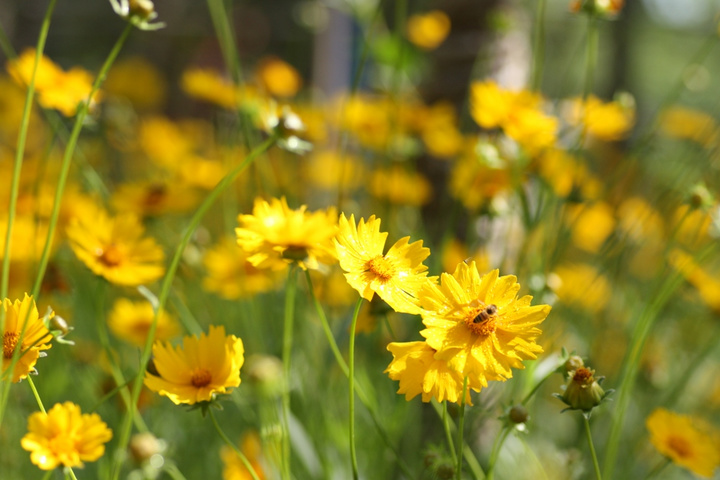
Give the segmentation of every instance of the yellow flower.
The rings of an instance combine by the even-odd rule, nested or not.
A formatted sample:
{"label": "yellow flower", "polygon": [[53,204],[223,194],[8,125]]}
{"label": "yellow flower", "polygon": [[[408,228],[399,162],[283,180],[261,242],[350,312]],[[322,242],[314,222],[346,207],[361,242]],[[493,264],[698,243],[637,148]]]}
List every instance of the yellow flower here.
{"label": "yellow flower", "polygon": [[422,122],[421,129],[421,137],[430,154],[442,158],[449,158],[455,156],[462,148],[465,142],[464,138],[458,127],[457,115],[453,105],[448,102],[438,102],[428,109],[427,114],[427,118]]}
{"label": "yellow flower", "polygon": [[407,22],[407,35],[410,42],[423,49],[428,50],[432,50],[438,47],[445,39],[450,31],[451,24],[450,19],[447,14],[439,10],[435,10],[422,14],[417,14],[410,17]]}
{"label": "yellow flower", "polygon": [[117,212],[130,212],[142,216],[157,216],[169,213],[181,213],[190,210],[197,202],[197,196],[195,192],[174,182],[144,181],[120,185],[114,193],[111,202]]}
{"label": "yellow flower", "polygon": [[464,155],[453,165],[449,182],[449,188],[452,196],[460,200],[465,207],[471,210],[475,210],[481,208],[498,195],[510,190],[512,186],[510,173],[504,165],[493,165],[483,159],[479,160],[475,153],[469,153]]}
{"label": "yellow flower", "polygon": [[237,87],[221,76],[219,72],[212,70],[197,68],[191,68],[183,72],[181,80],[181,88],[190,96],[210,102],[227,109],[232,110],[237,109],[240,102],[241,94]]}
{"label": "yellow flower", "polygon": [[84,462],[91,462],[100,458],[105,452],[105,445],[112,437],[112,432],[97,414],[82,414],[79,406],[71,402],[67,402],[54,405],[47,413],[35,412],[28,419],[28,433],[21,439],[22,448],[31,452],[31,462],[43,470],[52,470],[60,466],[71,467],[82,467]]}
{"label": "yellow flower", "polygon": [[344,100],[339,110],[341,112],[339,121],[341,128],[345,129],[352,133],[363,146],[378,150],[384,149],[390,140],[392,127],[391,112],[392,106],[384,99],[363,95],[356,94]]}
{"label": "yellow flower", "polygon": [[712,275],[696,262],[692,256],[679,249],[675,248],[668,253],[668,263],[676,270],[692,285],[697,289],[698,293],[702,299],[713,311],[720,312],[720,280],[718,280],[716,275]]}
{"label": "yellow flower", "polygon": [[[108,326],[114,335],[139,347],[144,347],[150,327],[154,318],[154,311],[152,305],[146,301],[134,302],[128,299],[120,298],[115,303],[108,317]],[[167,340],[178,334],[180,330],[176,320],[163,310],[158,317],[155,339],[160,340]]]}
{"label": "yellow flower", "polygon": [[588,134],[603,141],[617,141],[626,137],[634,124],[634,109],[615,101],[605,103],[598,98],[591,95],[584,101],[578,98],[572,102],[570,114],[570,122],[575,125],[584,125]]}
{"label": "yellow flower", "polygon": [[71,247],[76,255],[92,272],[105,278],[111,283],[127,286],[137,286],[155,281],[164,274],[164,253],[152,238],[142,238],[144,229],[138,218],[131,214],[124,214],[111,218],[102,208],[89,209],[90,214],[84,214],[72,219],[67,229],[67,234]]}
{"label": "yellow flower", "polygon": [[136,109],[143,110],[158,110],[164,106],[167,95],[167,83],[161,72],[151,63],[143,57],[135,56],[116,61],[108,73],[103,89],[108,93],[129,100]]}
{"label": "yellow flower", "polygon": [[520,287],[513,275],[499,277],[499,270],[494,270],[481,277],[474,262],[468,264],[460,263],[452,275],[443,272],[440,286],[428,281],[420,294],[423,322],[427,328],[420,332],[430,347],[437,350],[436,358],[447,361],[449,365],[475,384],[486,386],[488,380],[505,380],[512,377],[511,368],[523,369],[522,360],[535,359],[543,350],[535,341],[541,332],[537,327],[546,317],[552,308],[547,305],[530,306],[531,296],[516,297]]}
{"label": "yellow flower", "polygon": [[[240,442],[240,449],[246,457],[257,476],[261,480],[266,479],[262,465],[262,457],[261,453],[262,445],[259,436],[256,432],[252,431],[244,434]],[[224,465],[223,472],[223,480],[250,480],[253,478],[248,470],[235,451],[228,446],[224,446],[221,450],[220,454]]]}
{"label": "yellow flower", "polygon": [[235,299],[254,296],[275,289],[282,281],[282,271],[272,271],[255,267],[248,260],[248,254],[240,248],[235,241],[226,238],[206,252],[203,262],[208,273],[203,280],[203,288],[220,296],[227,299]]}
{"label": "yellow flower", "polygon": [[337,215],[334,207],[324,211],[308,212],[305,205],[296,210],[289,209],[285,198],[278,199],[273,198],[270,203],[260,198],[255,199],[253,213],[240,215],[238,219],[240,226],[236,231],[238,244],[247,252],[249,261],[258,268],[284,269],[288,264],[296,262],[303,268],[317,269],[320,263],[330,264],[334,262],[334,254],[332,246],[332,240],[337,230]]}
{"label": "yellow flower", "polygon": [[295,96],[302,85],[302,78],[296,69],[286,62],[281,59],[274,57],[268,57],[260,60],[256,73],[260,84],[264,90],[274,97],[280,97],[285,98]]}
{"label": "yellow flower", "polygon": [[718,125],[714,118],[710,115],[701,111],[678,106],[673,106],[662,112],[660,128],[667,135],[673,138],[686,139],[694,141],[705,147],[709,147],[717,143],[718,137]]}
{"label": "yellow flower", "polygon": [[312,155],[305,164],[306,174],[308,179],[312,184],[325,189],[337,189],[342,184],[343,189],[353,190],[365,185],[366,169],[359,159],[351,155],[347,154],[341,159],[339,154],[331,149],[314,153]]}
{"label": "yellow flower", "polygon": [[394,204],[418,206],[424,205],[430,201],[432,194],[432,187],[429,181],[421,174],[415,171],[409,171],[399,166],[395,166],[388,169],[378,169],[373,172],[370,184],[370,190],[375,197],[382,199]]}
{"label": "yellow flower", "polygon": [[335,241],[340,266],[346,272],[345,277],[350,285],[365,299],[371,301],[375,293],[398,312],[415,314],[420,312],[417,302],[417,296],[422,286],[427,280],[427,267],[421,263],[430,255],[430,250],[422,246],[423,241],[409,242],[409,237],[405,237],[397,241],[386,254],[382,254],[388,233],[379,231],[381,221],[372,215],[366,223],[362,217],[356,227],[354,215],[348,220],[343,213],[339,221],[340,229]]}
{"label": "yellow flower", "polygon": [[224,326],[210,326],[207,337],[203,332],[199,339],[194,336],[184,336],[182,348],[158,342],[153,345],[153,360],[157,376],[147,371],[143,382],[151,390],[169,398],[175,404],[192,404],[211,401],[216,395],[229,393],[240,384],[240,369],[244,361],[244,349],[242,340],[233,335],[226,335]]}
{"label": "yellow flower", "polygon": [[554,272],[560,279],[559,285],[554,290],[560,302],[569,305],[576,305],[595,313],[603,309],[610,299],[612,289],[606,277],[602,275],[591,265],[578,263],[558,266]]}
{"label": "yellow flower", "polygon": [[[17,382],[27,377],[30,373],[35,371],[34,367],[43,350],[50,349],[52,336],[39,315],[33,298],[26,293],[22,301],[16,300],[12,303],[10,299],[4,299],[2,305],[5,312],[5,329],[3,335],[3,347],[2,370],[3,376],[10,367],[14,352],[19,348],[22,353],[14,367],[12,381]],[[22,344],[18,343],[22,334]]]}
{"label": "yellow flower", "polygon": [[569,221],[572,227],[571,237],[575,245],[582,250],[593,253],[597,252],[614,229],[616,222],[614,217],[612,208],[607,204],[599,201],[589,205],[582,204],[573,209],[569,210]]}
{"label": "yellow flower", "polygon": [[720,448],[716,432],[710,432],[708,427],[697,419],[689,416],[677,414],[662,408],[658,408],[651,413],[646,420],[646,426],[649,430],[651,443],[661,454],[667,457],[677,465],[685,468],[699,476],[710,479],[720,463]]}
{"label": "yellow flower", "polygon": [[[392,380],[399,380],[399,387],[398,394],[405,394],[406,402],[421,393],[423,402],[429,402],[433,397],[439,402],[446,400],[455,403],[461,403],[464,378],[460,373],[449,367],[445,360],[439,360],[435,358],[436,350],[431,347],[424,342],[417,341],[404,343],[394,342],[389,344],[387,348],[393,355],[393,360],[385,371]],[[473,385],[469,380],[464,403],[472,406],[470,388],[479,391],[481,387],[477,385]]]}

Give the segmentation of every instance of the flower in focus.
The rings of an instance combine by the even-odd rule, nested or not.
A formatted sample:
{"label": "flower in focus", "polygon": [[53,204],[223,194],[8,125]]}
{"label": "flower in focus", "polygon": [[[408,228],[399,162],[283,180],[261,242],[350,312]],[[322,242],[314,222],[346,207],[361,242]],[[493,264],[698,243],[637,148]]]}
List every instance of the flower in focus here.
{"label": "flower in focus", "polygon": [[430,255],[429,249],[422,246],[422,240],[409,244],[409,237],[405,237],[397,241],[385,255],[383,251],[388,232],[380,232],[380,219],[376,219],[374,215],[369,218],[367,222],[361,218],[356,226],[353,214],[349,220],[342,213],[339,223],[340,229],[335,241],[338,260],[348,282],[362,297],[370,301],[376,293],[397,312],[410,313],[419,313],[420,309],[417,304],[417,297],[421,287],[427,280],[427,267],[421,263]]}
{"label": "flower in focus", "polygon": [[258,294],[272,290],[282,282],[282,270],[277,271],[258,268],[248,261],[248,253],[240,249],[235,241],[226,238],[206,252],[203,261],[207,274],[203,280],[203,288],[227,299],[235,299],[254,296]]}
{"label": "flower in focus", "polygon": [[425,50],[432,50],[438,47],[445,39],[450,31],[451,24],[450,19],[447,14],[439,10],[434,10],[423,14],[417,14],[410,17],[407,22],[407,35],[410,42]]}
{"label": "flower in focus", "polygon": [[302,85],[302,78],[296,69],[286,62],[281,59],[274,57],[268,57],[260,61],[256,73],[260,84],[271,96],[285,98],[292,97],[296,95]]}
{"label": "flower in focus", "polygon": [[[52,337],[42,318],[40,318],[33,298],[26,293],[22,301],[16,300],[12,303],[10,299],[4,299],[2,305],[5,312],[5,329],[3,335],[3,347],[2,370],[3,376],[10,367],[14,352],[19,349],[21,353],[13,369],[12,381],[17,382],[26,377],[30,373],[35,371],[34,367],[43,350],[51,348],[50,342]],[[48,316],[55,315],[51,311]],[[19,342],[22,334],[22,343]]]}
{"label": "flower in focus", "polygon": [[88,414],[82,414],[79,406],[71,402],[67,402],[54,405],[47,413],[35,412],[28,419],[28,433],[21,439],[22,448],[31,452],[31,462],[43,470],[52,470],[60,466],[69,467],[83,467],[84,462],[91,462],[100,458],[105,453],[105,445],[112,437],[112,432],[96,413]]}
{"label": "flower in focus", "polygon": [[587,414],[594,408],[602,403],[603,399],[612,391],[605,392],[601,385],[603,378],[597,378],[594,376],[595,370],[582,366],[568,373],[568,380],[566,385],[564,385],[564,393],[556,396],[562,400],[569,407],[565,410],[581,410]]}
{"label": "flower in focus", "polygon": [[111,283],[127,286],[136,286],[155,281],[164,274],[164,253],[152,238],[142,238],[144,230],[138,218],[131,214],[122,214],[111,218],[102,208],[91,208],[87,213],[73,218],[67,228],[67,235],[72,249],[78,258],[94,273],[105,278]]}
{"label": "flower in focus", "polygon": [[[240,444],[240,449],[247,459],[258,478],[262,480],[266,478],[261,464],[262,456],[262,447],[261,440],[258,434],[253,431],[243,435]],[[223,480],[250,480],[253,478],[248,470],[235,451],[231,448],[227,446],[223,446],[220,453],[224,465],[223,472]]]}
{"label": "flower in focus", "polygon": [[589,135],[604,141],[617,141],[626,137],[634,124],[634,109],[618,101],[604,102],[592,95],[585,100],[575,99],[572,103],[570,114],[570,123],[583,126]]}
{"label": "flower in focus", "polygon": [[[422,393],[422,402],[428,402],[433,398],[440,402],[447,400],[454,403],[461,403],[464,378],[459,372],[449,367],[446,361],[435,359],[436,350],[429,346],[424,342],[392,342],[386,347],[393,355],[393,360],[385,371],[392,380],[399,380],[399,387],[398,394],[404,393],[407,401]],[[472,405],[469,390],[479,391],[481,386],[469,380],[468,387],[463,404]]]}
{"label": "flower in focus", "polygon": [[441,274],[441,285],[427,282],[420,294],[423,322],[427,328],[420,332],[430,347],[438,351],[435,358],[447,361],[449,366],[469,378],[471,383],[486,386],[488,380],[506,380],[512,377],[511,368],[523,369],[523,360],[536,358],[543,350],[535,341],[541,332],[537,327],[547,316],[551,308],[547,305],[530,306],[532,296],[516,297],[520,287],[513,275],[499,277],[499,270],[493,270],[481,277],[474,262],[467,264],[463,262],[459,264],[452,275],[445,273]]}
{"label": "flower in focus", "polygon": [[209,402],[218,394],[230,393],[232,389],[240,384],[240,369],[244,361],[244,349],[242,340],[234,335],[226,335],[224,326],[210,326],[208,334],[202,333],[200,337],[190,336],[184,337],[182,347],[174,347],[168,343],[156,342],[153,346],[153,362],[157,375],[146,371],[144,383],[150,390],[167,397],[175,404],[194,404],[198,402]]}
{"label": "flower in focus", "polygon": [[711,478],[715,470],[720,464],[720,446],[717,435],[696,418],[675,413],[662,408],[657,408],[646,418],[646,426],[650,434],[650,441],[659,452],[670,459],[674,463],[689,470],[700,477]]}
{"label": "flower in focus", "polygon": [[[114,335],[139,347],[144,347],[151,326],[155,315],[152,305],[146,301],[134,302],[128,299],[120,298],[115,303],[108,317],[108,326]],[[167,340],[178,334],[180,330],[176,320],[163,310],[159,312],[155,335],[156,340]]]}
{"label": "flower in focus", "polygon": [[320,263],[329,264],[334,263],[334,252],[332,240],[337,230],[337,214],[334,208],[330,208],[325,211],[308,212],[305,205],[296,210],[289,209],[285,197],[280,199],[274,198],[269,203],[261,198],[256,198],[252,214],[243,214],[238,217],[240,227],[235,230],[238,243],[248,255],[248,262],[259,268],[284,269],[288,264],[297,262],[303,269],[317,269]]}

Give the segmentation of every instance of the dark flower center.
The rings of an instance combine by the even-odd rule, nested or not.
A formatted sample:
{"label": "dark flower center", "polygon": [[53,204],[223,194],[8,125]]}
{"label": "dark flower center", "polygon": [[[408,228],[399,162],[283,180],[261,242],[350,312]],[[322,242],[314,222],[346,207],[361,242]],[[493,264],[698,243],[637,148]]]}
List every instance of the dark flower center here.
{"label": "dark flower center", "polygon": [[5,359],[11,359],[18,342],[19,338],[19,334],[16,332],[5,332],[3,338],[3,355]]}
{"label": "dark flower center", "polygon": [[191,382],[193,386],[197,388],[201,388],[206,386],[210,384],[212,380],[212,376],[211,372],[206,369],[198,369],[191,375]]}

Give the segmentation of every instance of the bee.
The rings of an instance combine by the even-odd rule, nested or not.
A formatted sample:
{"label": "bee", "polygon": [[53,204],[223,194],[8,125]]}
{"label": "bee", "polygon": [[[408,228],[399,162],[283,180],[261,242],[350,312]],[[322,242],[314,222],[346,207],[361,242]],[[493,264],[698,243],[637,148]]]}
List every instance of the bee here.
{"label": "bee", "polygon": [[494,304],[489,304],[484,309],[480,310],[478,314],[474,317],[473,322],[475,324],[485,323],[496,315],[498,310],[497,306]]}

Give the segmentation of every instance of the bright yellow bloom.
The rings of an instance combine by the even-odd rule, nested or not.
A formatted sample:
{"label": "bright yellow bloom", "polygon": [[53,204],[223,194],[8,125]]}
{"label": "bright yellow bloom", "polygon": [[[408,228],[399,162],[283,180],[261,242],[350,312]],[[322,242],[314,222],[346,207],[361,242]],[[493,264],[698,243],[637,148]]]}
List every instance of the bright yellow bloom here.
{"label": "bright yellow bloom", "polygon": [[226,238],[206,252],[203,261],[207,274],[203,280],[203,288],[227,299],[235,299],[254,296],[260,293],[270,291],[278,287],[282,280],[282,271],[275,271],[258,268],[248,261],[248,254],[237,245],[236,241]]}
{"label": "bright yellow bloom", "polygon": [[451,24],[450,19],[447,14],[439,10],[435,10],[422,14],[417,14],[410,17],[407,22],[407,35],[410,42],[423,49],[428,50],[432,50],[438,47],[445,39],[450,31]]}
{"label": "bright yellow bloom", "polygon": [[474,262],[468,264],[460,263],[452,275],[443,272],[440,285],[428,281],[420,294],[423,322],[427,328],[420,332],[430,347],[438,351],[435,358],[447,361],[450,367],[468,377],[472,383],[487,386],[487,380],[505,380],[512,377],[511,368],[523,369],[522,360],[535,359],[543,350],[535,341],[541,332],[537,327],[546,317],[552,308],[547,305],[530,306],[531,296],[516,297],[520,287],[513,275],[499,277],[499,270],[494,270],[481,277]]}
{"label": "bright yellow bloom", "polygon": [[393,204],[419,206],[426,204],[430,201],[432,194],[432,186],[426,177],[416,171],[409,171],[399,166],[395,166],[388,169],[378,169],[373,172],[370,184],[370,190],[374,196],[380,199],[385,200]]}
{"label": "bright yellow bloom", "polygon": [[[244,434],[240,442],[240,449],[248,460],[255,473],[260,480],[266,479],[262,464],[262,446],[260,436],[253,431],[248,433]],[[223,480],[250,480],[253,478],[243,462],[240,459],[235,451],[227,446],[223,446],[220,453],[224,465],[223,472]]]}
{"label": "bright yellow bloom", "polygon": [[599,201],[589,205],[581,204],[569,211],[569,222],[572,228],[572,232],[571,237],[575,246],[583,250],[593,253],[597,252],[614,229],[616,224],[612,208],[604,202]]}
{"label": "bright yellow bloom", "polygon": [[295,96],[302,85],[302,78],[295,68],[281,59],[274,57],[268,57],[263,59],[259,62],[256,74],[259,82],[263,89],[272,96],[285,98]]}
{"label": "bright yellow bloom", "polygon": [[111,217],[101,208],[89,209],[93,214],[84,214],[72,219],[67,229],[67,234],[71,247],[78,258],[94,273],[105,278],[111,283],[127,286],[136,286],[152,282],[161,277],[165,270],[163,263],[164,253],[152,238],[142,238],[144,231],[143,226],[135,215],[127,214]]}
{"label": "bright yellow bloom", "polygon": [[419,313],[420,309],[417,304],[417,296],[422,286],[427,280],[427,267],[421,263],[430,255],[430,250],[422,246],[422,240],[409,244],[409,237],[405,237],[397,241],[386,254],[382,254],[388,233],[379,231],[381,221],[372,215],[366,223],[362,217],[356,227],[354,215],[348,220],[343,213],[339,221],[340,229],[335,241],[340,266],[346,272],[345,277],[350,285],[366,300],[371,301],[375,293],[379,296],[395,310],[402,313]]}
{"label": "bright yellow bloom", "polygon": [[329,264],[334,263],[334,250],[332,246],[332,240],[337,230],[337,213],[333,207],[325,211],[308,212],[305,205],[296,210],[290,209],[284,197],[280,199],[273,198],[270,203],[260,198],[256,198],[252,214],[243,214],[238,217],[240,227],[235,229],[238,243],[248,253],[248,261],[258,268],[284,269],[288,264],[296,262],[303,268],[317,269],[320,263]]}
{"label": "bright yellow bloom", "polygon": [[84,462],[91,462],[100,458],[105,453],[105,445],[112,437],[112,432],[96,413],[88,414],[82,414],[79,406],[71,402],[67,402],[54,405],[47,413],[35,412],[28,419],[28,433],[21,439],[22,448],[31,452],[31,462],[43,470],[52,470],[60,466],[71,467],[83,467]]}
{"label": "bright yellow bloom", "polygon": [[589,135],[604,141],[617,141],[627,137],[635,121],[634,109],[615,101],[605,103],[597,97],[591,95],[585,101],[576,98],[572,103],[570,114],[570,122],[575,125],[583,125]]}
{"label": "bright yellow bloom", "polygon": [[192,404],[211,401],[216,395],[229,393],[241,383],[240,370],[244,362],[244,349],[242,340],[234,335],[226,335],[224,326],[210,326],[208,335],[202,333],[199,339],[193,335],[184,337],[182,347],[174,347],[168,343],[156,342],[153,346],[153,361],[157,375],[146,372],[144,383],[151,390],[169,398],[175,404]]}
{"label": "bright yellow bloom", "polygon": [[689,416],[677,414],[662,408],[658,408],[652,412],[646,420],[646,426],[649,430],[651,443],[661,454],[667,457],[677,465],[685,468],[697,475],[706,478],[711,478],[715,470],[720,464],[720,446],[716,432],[711,432],[709,428],[698,419]]}
{"label": "bright yellow bloom", "polygon": [[[424,342],[417,341],[404,343],[394,342],[389,344],[387,348],[393,355],[394,359],[385,371],[392,380],[399,380],[399,387],[398,394],[404,394],[407,402],[419,394],[422,394],[422,402],[429,402],[433,397],[439,402],[446,400],[455,403],[461,403],[464,378],[460,373],[449,367],[445,360],[439,360],[435,358],[436,350],[429,346]],[[469,380],[464,403],[472,406],[469,390],[480,391],[481,385],[473,385]]]}
{"label": "bright yellow bloom", "polygon": [[[144,347],[148,333],[154,318],[154,311],[152,305],[147,301],[134,302],[128,299],[120,298],[115,303],[108,317],[108,326],[114,335],[139,347]],[[155,339],[160,340],[168,340],[178,334],[180,330],[176,320],[165,311],[161,311],[158,317]]]}
{"label": "bright yellow bloom", "polygon": [[[5,312],[5,329],[3,335],[3,347],[2,370],[3,376],[10,367],[14,353],[18,348],[25,353],[20,356],[14,368],[12,381],[17,382],[27,377],[30,373],[35,371],[34,367],[43,350],[50,349],[52,336],[39,316],[33,297],[25,295],[22,301],[16,299],[13,303],[10,299],[4,299],[2,305]],[[22,343],[18,344],[22,335]]]}

